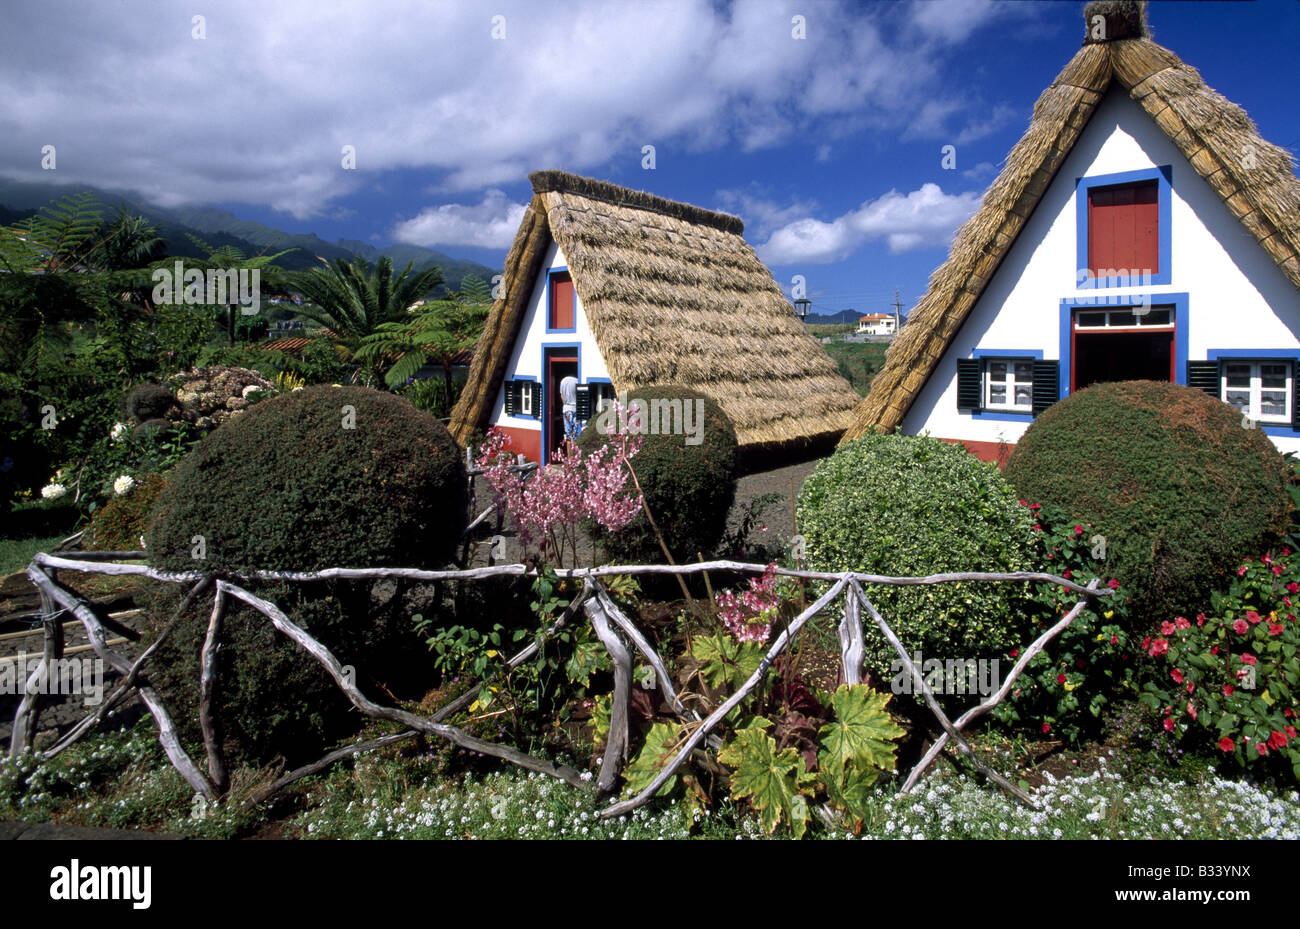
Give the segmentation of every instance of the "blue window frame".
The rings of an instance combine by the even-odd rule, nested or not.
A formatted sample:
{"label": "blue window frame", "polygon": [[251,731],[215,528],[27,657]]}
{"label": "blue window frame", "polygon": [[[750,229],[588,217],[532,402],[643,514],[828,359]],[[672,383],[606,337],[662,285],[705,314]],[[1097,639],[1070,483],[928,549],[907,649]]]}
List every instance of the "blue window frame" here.
{"label": "blue window frame", "polygon": [[1186,384],[1186,364],[1188,356],[1188,293],[1155,293],[1145,292],[1139,294],[1127,293],[1065,298],[1060,301],[1060,395],[1061,400],[1070,394],[1072,365],[1074,360],[1072,356],[1073,314],[1076,309],[1096,307],[1135,307],[1146,306],[1171,307],[1171,321],[1174,327],[1174,383]]}
{"label": "blue window frame", "polygon": [[576,287],[573,288],[574,303],[573,312],[573,326],[565,328],[552,328],[551,321],[554,317],[552,303],[554,295],[554,283],[557,278],[566,277],[573,281],[567,266],[548,269],[546,277],[546,286],[544,298],[544,305],[546,333],[576,333],[577,327],[578,313]]}
{"label": "blue window frame", "polygon": [[[969,415],[978,419],[1031,423],[1035,415],[1030,411],[1017,411],[1009,409],[986,409],[985,405],[989,397],[990,385],[989,376],[990,364],[1005,360],[1014,362],[1016,360],[1043,360],[1042,350],[998,349],[975,349],[971,357],[981,362],[980,371],[981,408],[970,411]],[[1032,408],[1032,378],[1029,383]]]}
{"label": "blue window frame", "polygon": [[[1300,372],[1300,349],[1283,350],[1275,349],[1215,349],[1207,351],[1207,361],[1221,363],[1220,377],[1224,376],[1222,362],[1237,361],[1256,363],[1284,363],[1289,365],[1288,384],[1286,388],[1288,407],[1292,414],[1290,423],[1273,423],[1258,421],[1256,426],[1266,434],[1276,436],[1293,437],[1300,436],[1300,432],[1295,427],[1296,382]],[[1227,402],[1222,386],[1218,398]]]}
{"label": "blue window frame", "polygon": [[[1172,167],[1167,165],[1157,167],[1076,179],[1077,260],[1075,281],[1077,289],[1120,287],[1131,288],[1145,283],[1156,284],[1171,284],[1171,239]],[[1122,184],[1137,183],[1154,180],[1157,184],[1158,241],[1159,269],[1148,282],[1121,276],[1095,277],[1091,276],[1088,251],[1089,235],[1089,193],[1091,189]]]}

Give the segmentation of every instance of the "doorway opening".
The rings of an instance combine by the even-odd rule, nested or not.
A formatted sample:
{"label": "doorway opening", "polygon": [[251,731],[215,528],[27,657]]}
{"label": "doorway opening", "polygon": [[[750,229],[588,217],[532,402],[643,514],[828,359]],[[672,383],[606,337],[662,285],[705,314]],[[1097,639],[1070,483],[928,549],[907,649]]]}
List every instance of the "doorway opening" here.
{"label": "doorway opening", "polygon": [[563,404],[560,392],[561,383],[566,376],[578,377],[578,357],[574,348],[545,349],[545,386],[544,439],[545,457],[542,464],[550,462],[554,453],[562,448],[565,432],[563,413]]}
{"label": "doorway opening", "polygon": [[1083,310],[1075,312],[1072,329],[1071,392],[1099,383],[1130,380],[1176,381],[1175,332],[1171,308],[1151,308],[1145,313],[1134,313],[1132,307],[1119,310]]}

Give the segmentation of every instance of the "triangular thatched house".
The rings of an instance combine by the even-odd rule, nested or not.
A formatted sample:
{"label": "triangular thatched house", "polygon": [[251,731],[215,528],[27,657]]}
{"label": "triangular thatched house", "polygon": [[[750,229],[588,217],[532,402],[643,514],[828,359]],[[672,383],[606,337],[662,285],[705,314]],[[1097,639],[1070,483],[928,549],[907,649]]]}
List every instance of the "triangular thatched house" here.
{"label": "triangular thatched house", "polygon": [[1300,353],[1300,187],[1288,152],[1263,140],[1244,112],[1205,85],[1196,71],[1147,36],[1144,5],[1133,3],[1094,3],[1085,8],[1086,43],[1036,102],[1032,122],[973,217],[958,231],[948,259],[937,271],[893,344],[867,398],[860,403],[845,441],[875,427],[960,441],[979,456],[992,459],[1016,441],[1039,411],[1074,390],[1105,380],[1160,379],[1197,386],[1240,408],[1245,424],[1262,427],[1282,450],[1300,450],[1300,404],[1295,393]]}
{"label": "triangular thatched house", "polygon": [[712,397],[735,424],[742,453],[748,460],[769,451],[811,450],[833,443],[845,429],[858,398],[819,343],[809,335],[769,271],[742,237],[740,219],[594,180],[548,170],[530,175],[534,193],[505,264],[502,294],[492,307],[461,398],[451,415],[451,433],[464,444],[476,430],[498,425],[509,435],[514,449],[535,461],[555,450],[563,439],[560,386],[565,376],[578,379],[578,419],[588,418],[603,399],[650,384],[677,384]]}

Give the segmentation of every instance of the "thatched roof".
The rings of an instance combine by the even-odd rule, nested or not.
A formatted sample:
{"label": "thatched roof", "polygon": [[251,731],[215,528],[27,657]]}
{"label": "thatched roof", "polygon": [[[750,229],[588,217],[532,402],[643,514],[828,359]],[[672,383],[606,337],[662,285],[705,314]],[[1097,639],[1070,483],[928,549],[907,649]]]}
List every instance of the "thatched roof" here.
{"label": "thatched roof", "polygon": [[770,273],[741,236],[744,224],[737,218],[566,173],[551,171],[530,174],[534,192],[504,267],[505,294],[492,307],[461,397],[451,416],[451,432],[462,443],[487,423],[550,242],[558,242],[616,391],[657,383],[678,384],[711,396],[733,421],[742,450],[753,451],[807,445],[836,438],[847,426],[858,397],[818,342],[808,333]]}
{"label": "thatched roof", "polygon": [[1256,239],[1291,282],[1300,288],[1300,185],[1290,153],[1263,140],[1245,112],[1206,85],[1196,70],[1147,37],[1141,3],[1096,3],[1085,9],[1086,25],[1096,13],[1107,16],[1107,41],[1090,37],[1036,103],[1028,131],[1008,155],[1004,169],[987,192],[977,213],[958,230],[948,260],[933,273],[929,286],[888,351],[885,364],[856,413],[844,441],[858,436],[874,425],[886,431],[895,429],[909,409],[1107,92],[1117,86],[1140,104]]}

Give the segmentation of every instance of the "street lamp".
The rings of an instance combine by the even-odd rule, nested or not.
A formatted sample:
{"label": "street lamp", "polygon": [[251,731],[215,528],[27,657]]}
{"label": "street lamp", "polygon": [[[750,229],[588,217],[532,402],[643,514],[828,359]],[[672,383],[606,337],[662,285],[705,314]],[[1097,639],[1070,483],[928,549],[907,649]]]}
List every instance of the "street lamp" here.
{"label": "street lamp", "polygon": [[793,301],[796,312],[802,321],[806,321],[811,301],[804,296]]}

